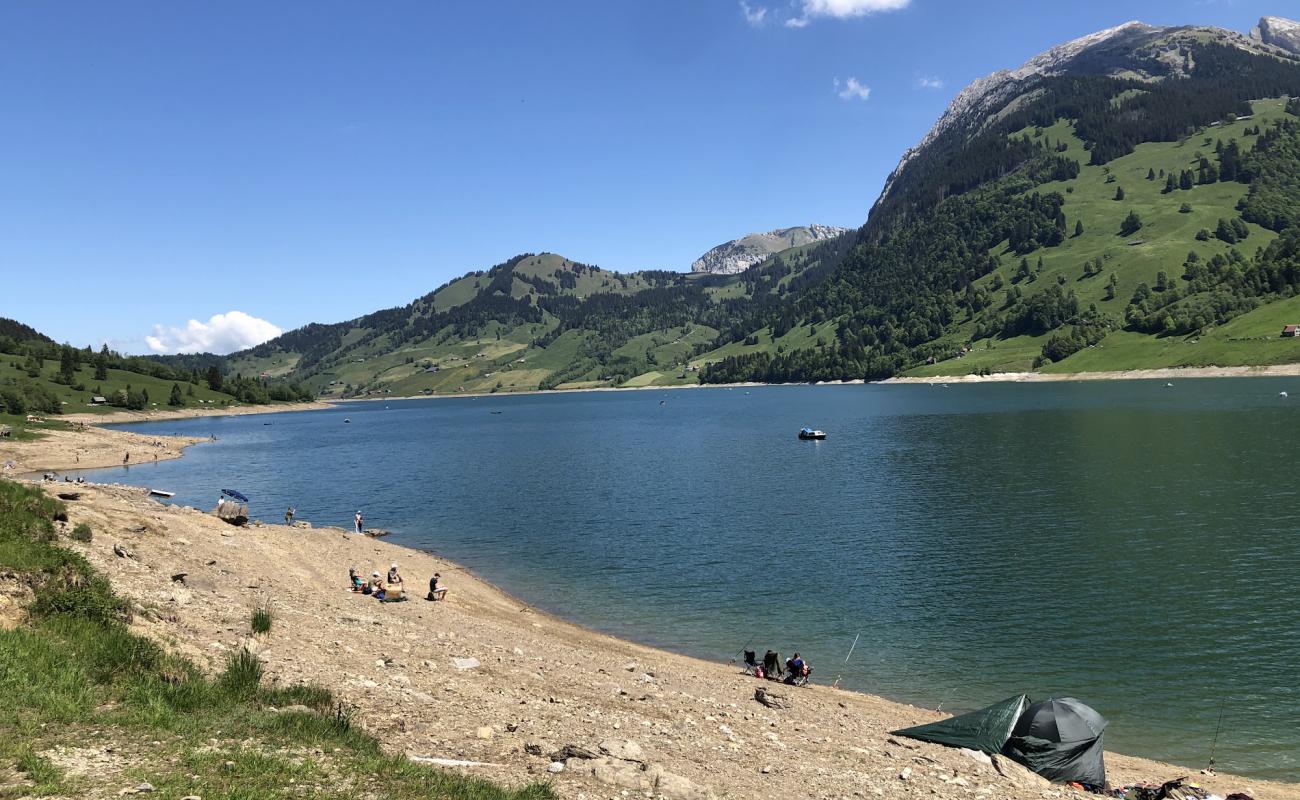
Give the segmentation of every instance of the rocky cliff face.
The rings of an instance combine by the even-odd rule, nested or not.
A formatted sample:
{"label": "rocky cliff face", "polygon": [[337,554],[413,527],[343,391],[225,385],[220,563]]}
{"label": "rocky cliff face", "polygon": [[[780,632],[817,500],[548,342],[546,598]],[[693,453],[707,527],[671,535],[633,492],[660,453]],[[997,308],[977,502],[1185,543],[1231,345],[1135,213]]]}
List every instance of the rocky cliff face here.
{"label": "rocky cliff face", "polygon": [[887,197],[902,172],[917,155],[947,135],[968,136],[976,132],[990,117],[1032,91],[1041,78],[1068,73],[1121,76],[1143,80],[1156,80],[1185,74],[1188,62],[1181,54],[1181,45],[1211,41],[1253,52],[1276,55],[1300,55],[1300,23],[1276,17],[1264,17],[1249,35],[1210,26],[1157,27],[1134,21],[1084,36],[1053,48],[1031,59],[1017,69],[999,71],[971,83],[956,96],[942,116],[919,144],[905,152],[899,163],[887,180],[880,199]]}
{"label": "rocky cliff face", "polygon": [[789,248],[836,237],[848,232],[847,228],[814,224],[774,230],[766,233],[754,233],[712,248],[691,265],[691,272],[718,274],[737,274],[775,254]]}
{"label": "rocky cliff face", "polygon": [[1300,55],[1300,23],[1287,19],[1276,17],[1263,17],[1255,28],[1251,32],[1251,38],[1282,49],[1294,54]]}

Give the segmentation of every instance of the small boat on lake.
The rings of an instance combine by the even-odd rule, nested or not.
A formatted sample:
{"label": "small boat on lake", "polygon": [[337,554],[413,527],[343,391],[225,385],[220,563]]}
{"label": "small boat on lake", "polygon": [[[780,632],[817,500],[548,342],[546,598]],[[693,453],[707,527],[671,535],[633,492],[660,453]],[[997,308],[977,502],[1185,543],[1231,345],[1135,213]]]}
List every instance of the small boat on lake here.
{"label": "small boat on lake", "polygon": [[800,430],[798,436],[799,440],[826,440],[827,434],[821,430],[813,429],[805,427]]}

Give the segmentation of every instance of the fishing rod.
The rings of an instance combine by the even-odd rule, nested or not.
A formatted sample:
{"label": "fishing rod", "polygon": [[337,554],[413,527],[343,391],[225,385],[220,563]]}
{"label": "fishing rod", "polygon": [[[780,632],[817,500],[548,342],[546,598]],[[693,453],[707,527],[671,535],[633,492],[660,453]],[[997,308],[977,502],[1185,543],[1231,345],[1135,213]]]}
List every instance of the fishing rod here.
{"label": "fishing rod", "polygon": [[952,695],[955,691],[955,686],[950,689],[950,690],[947,696],[939,704],[935,709],[936,713],[941,711],[943,705],[949,701]]}
{"label": "fishing rod", "polygon": [[1213,772],[1213,768],[1215,763],[1215,754],[1217,746],[1217,740],[1219,736],[1226,705],[1226,697],[1221,699],[1220,713],[1218,719],[1210,753],[1209,761],[1207,767],[1208,771]]}
{"label": "fishing rod", "polygon": [[756,633],[752,633],[741,649],[730,658],[729,663],[735,664],[738,656],[742,655],[756,637]]}
{"label": "fishing rod", "polygon": [[[842,668],[847,665],[851,656],[855,649],[861,634],[858,632],[849,650],[843,663]],[[842,669],[832,684],[832,688],[837,688],[842,677]]]}

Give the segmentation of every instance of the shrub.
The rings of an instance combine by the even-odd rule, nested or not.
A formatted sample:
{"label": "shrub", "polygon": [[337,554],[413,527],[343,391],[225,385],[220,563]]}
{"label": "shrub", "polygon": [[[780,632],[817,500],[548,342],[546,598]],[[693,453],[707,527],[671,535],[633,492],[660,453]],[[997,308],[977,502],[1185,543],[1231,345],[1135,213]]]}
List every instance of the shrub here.
{"label": "shrub", "polygon": [[76,525],[71,531],[70,536],[73,540],[85,543],[91,542],[93,537],[92,529],[88,524],[83,522]]}
{"label": "shrub", "polygon": [[272,626],[273,616],[269,605],[264,605],[255,609],[252,613],[250,624],[252,632],[256,634],[265,634],[270,632]]}

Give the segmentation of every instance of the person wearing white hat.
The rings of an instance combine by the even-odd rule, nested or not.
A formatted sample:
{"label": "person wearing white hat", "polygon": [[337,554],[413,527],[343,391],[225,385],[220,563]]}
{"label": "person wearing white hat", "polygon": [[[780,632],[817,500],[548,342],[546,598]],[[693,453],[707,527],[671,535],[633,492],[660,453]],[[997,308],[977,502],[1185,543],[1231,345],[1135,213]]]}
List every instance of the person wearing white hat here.
{"label": "person wearing white hat", "polygon": [[397,563],[392,563],[387,577],[387,583],[392,584],[402,584],[402,579],[399,573]]}
{"label": "person wearing white hat", "polygon": [[355,532],[359,534],[363,533],[363,527],[364,517],[359,509],[355,514],[354,520],[355,522]]}

